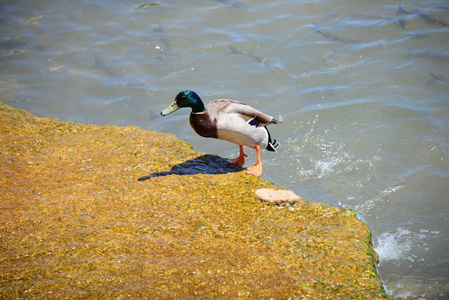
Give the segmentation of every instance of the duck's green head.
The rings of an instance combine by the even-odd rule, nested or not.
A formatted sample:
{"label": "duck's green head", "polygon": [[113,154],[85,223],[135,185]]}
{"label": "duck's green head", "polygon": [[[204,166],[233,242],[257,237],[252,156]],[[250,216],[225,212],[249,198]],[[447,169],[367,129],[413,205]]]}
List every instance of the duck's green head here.
{"label": "duck's green head", "polygon": [[204,105],[202,101],[198,95],[194,92],[190,90],[186,90],[179,93],[178,93],[175,99],[170,106],[163,110],[161,113],[162,116],[165,116],[174,112],[181,108],[185,107],[189,107],[192,108],[192,112],[201,112],[206,110]]}

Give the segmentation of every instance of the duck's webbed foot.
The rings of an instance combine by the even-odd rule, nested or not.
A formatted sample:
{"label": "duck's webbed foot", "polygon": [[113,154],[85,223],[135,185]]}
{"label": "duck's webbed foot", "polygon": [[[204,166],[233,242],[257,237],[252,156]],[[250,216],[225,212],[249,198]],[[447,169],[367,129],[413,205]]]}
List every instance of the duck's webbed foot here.
{"label": "duck's webbed foot", "polygon": [[247,167],[246,174],[248,174],[256,176],[260,176],[262,172],[262,168],[261,155],[260,145],[257,145],[255,148],[257,152],[257,162],[255,165],[248,168]]}
{"label": "duck's webbed foot", "polygon": [[258,163],[255,164],[255,165],[248,168],[247,167],[246,174],[248,174],[256,176],[260,176],[262,172],[262,165]]}
{"label": "duck's webbed foot", "polygon": [[245,157],[247,157],[247,156],[243,151],[243,146],[240,145],[240,153],[238,157],[234,159],[227,159],[228,163],[237,164],[241,166],[242,167],[244,165],[245,161]]}

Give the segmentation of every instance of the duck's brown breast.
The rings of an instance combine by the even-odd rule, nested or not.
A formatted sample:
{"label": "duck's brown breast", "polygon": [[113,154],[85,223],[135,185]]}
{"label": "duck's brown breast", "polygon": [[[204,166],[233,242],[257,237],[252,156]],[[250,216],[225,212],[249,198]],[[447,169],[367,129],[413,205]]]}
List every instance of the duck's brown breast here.
{"label": "duck's brown breast", "polygon": [[201,136],[206,137],[217,138],[218,134],[217,129],[217,122],[215,119],[211,119],[209,114],[206,112],[202,113],[191,113],[189,121],[190,121],[190,124],[195,131],[195,132]]}

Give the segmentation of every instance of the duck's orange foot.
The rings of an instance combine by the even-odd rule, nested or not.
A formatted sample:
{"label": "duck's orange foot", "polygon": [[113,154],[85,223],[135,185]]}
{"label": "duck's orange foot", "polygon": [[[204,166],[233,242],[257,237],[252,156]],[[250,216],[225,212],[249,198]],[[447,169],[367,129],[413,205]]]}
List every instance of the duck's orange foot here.
{"label": "duck's orange foot", "polygon": [[239,145],[239,151],[240,149],[239,155],[240,156],[234,159],[227,159],[228,163],[237,164],[243,167],[243,166],[245,162],[245,157],[247,157],[243,150],[243,146]]}
{"label": "duck's orange foot", "polygon": [[233,164],[237,164],[241,166],[242,167],[244,165],[245,161],[245,157],[247,157],[247,155],[243,155],[245,156],[240,156],[234,159],[227,159],[227,162]]}
{"label": "duck's orange foot", "polygon": [[255,165],[248,168],[247,167],[246,174],[248,174],[256,176],[260,176],[262,173],[262,165],[260,163],[256,163]]}

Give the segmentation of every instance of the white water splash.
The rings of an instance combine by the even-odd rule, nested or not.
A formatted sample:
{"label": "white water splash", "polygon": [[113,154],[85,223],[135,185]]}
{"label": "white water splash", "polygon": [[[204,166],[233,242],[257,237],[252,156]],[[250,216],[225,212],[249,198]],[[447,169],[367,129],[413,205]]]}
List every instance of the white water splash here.
{"label": "white water splash", "polygon": [[380,262],[382,264],[389,261],[398,260],[419,261],[424,259],[416,255],[412,249],[417,248],[422,249],[424,252],[429,250],[428,237],[435,238],[439,235],[439,231],[431,231],[424,229],[419,230],[419,232],[414,232],[404,228],[399,228],[394,232],[385,232],[379,236],[375,250],[379,256]]}

